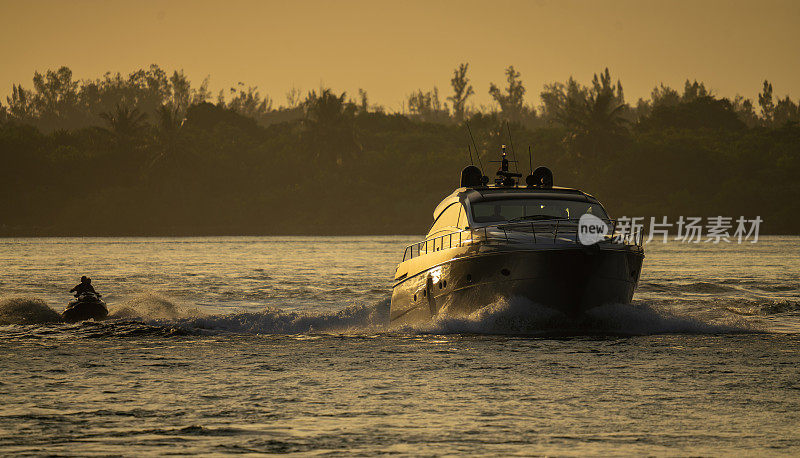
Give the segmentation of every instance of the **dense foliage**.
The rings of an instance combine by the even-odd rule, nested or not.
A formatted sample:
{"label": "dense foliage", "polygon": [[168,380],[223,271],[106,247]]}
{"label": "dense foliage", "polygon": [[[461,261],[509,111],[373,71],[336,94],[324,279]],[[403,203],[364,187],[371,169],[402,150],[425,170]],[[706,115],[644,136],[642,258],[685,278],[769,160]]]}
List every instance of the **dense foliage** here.
{"label": "dense foliage", "polygon": [[469,161],[469,138],[462,120],[468,120],[486,172],[508,137],[509,124],[521,171],[528,172],[528,146],[532,147],[534,165],[546,164],[554,170],[557,185],[578,187],[599,197],[614,216],[762,216],[762,233],[800,233],[800,134],[798,106],[788,98],[773,100],[772,86],[766,81],[755,106],[748,98],[722,99],[710,94],[702,83],[687,82],[682,93],[663,85],[654,89],[651,98],[632,105],[625,102],[622,85],[605,70],[584,87],[573,79],[544,87],[538,108],[525,103],[521,75],[509,66],[505,86],[492,84],[489,90],[499,109],[476,109],[467,103],[473,93],[465,64],[453,71],[453,95],[441,102],[438,88],[409,95],[407,113],[391,113],[370,104],[365,90],[354,99],[325,88],[304,95],[292,89],[284,106],[274,108],[272,100],[243,85],[212,98],[206,83],[194,88],[180,71],[169,75],[156,66],[127,75],[107,74],[100,80],[74,81],[68,68],[34,75],[32,90],[15,85],[0,112],[0,195],[0,235],[229,234],[312,234],[423,233],[429,225],[434,204],[456,187],[460,169]]}

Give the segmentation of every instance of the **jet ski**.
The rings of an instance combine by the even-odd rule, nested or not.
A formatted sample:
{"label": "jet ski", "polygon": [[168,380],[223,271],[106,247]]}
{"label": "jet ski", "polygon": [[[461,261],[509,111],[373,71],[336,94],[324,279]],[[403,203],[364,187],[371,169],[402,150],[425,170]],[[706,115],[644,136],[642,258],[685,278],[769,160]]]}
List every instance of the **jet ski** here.
{"label": "jet ski", "polygon": [[77,298],[69,302],[66,308],[61,314],[64,321],[72,323],[92,319],[97,321],[105,319],[108,315],[108,310],[105,302],[101,300],[99,294],[89,292],[85,292],[80,294]]}

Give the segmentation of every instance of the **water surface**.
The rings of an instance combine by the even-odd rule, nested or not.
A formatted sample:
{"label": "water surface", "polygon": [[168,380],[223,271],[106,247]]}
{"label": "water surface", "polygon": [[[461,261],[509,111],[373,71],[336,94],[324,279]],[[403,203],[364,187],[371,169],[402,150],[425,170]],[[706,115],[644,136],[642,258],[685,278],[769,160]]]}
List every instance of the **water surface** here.
{"label": "water surface", "polygon": [[[121,239],[111,238],[0,239],[0,322],[29,322],[0,326],[0,450],[4,452],[88,454],[290,452],[302,453],[501,454],[800,454],[800,370],[800,237],[767,237],[754,244],[650,244],[634,306],[605,306],[574,322],[514,298],[496,301],[472,316],[395,329],[386,326],[392,273],[404,246],[414,237],[244,237],[228,238]],[[70,297],[66,292],[83,274],[90,275],[116,318],[105,323],[45,324],[40,306],[61,310]]]}

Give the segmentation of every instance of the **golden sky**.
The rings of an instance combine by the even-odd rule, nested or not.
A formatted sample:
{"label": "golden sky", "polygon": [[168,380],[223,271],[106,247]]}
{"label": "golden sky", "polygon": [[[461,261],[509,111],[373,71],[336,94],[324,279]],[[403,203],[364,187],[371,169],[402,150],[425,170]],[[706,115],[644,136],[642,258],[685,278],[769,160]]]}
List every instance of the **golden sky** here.
{"label": "golden sky", "polygon": [[257,86],[281,105],[292,86],[306,91],[322,84],[354,94],[360,86],[368,91],[372,101],[397,110],[407,93],[436,86],[447,96],[452,69],[460,62],[469,62],[476,104],[489,104],[488,84],[504,80],[503,68],[512,63],[522,74],[529,103],[539,104],[538,95],[544,83],[566,80],[571,74],[584,83],[606,66],[622,80],[628,101],[647,95],[659,81],[680,88],[686,78],[702,80],[718,95],[755,97],[765,77],[773,83],[776,95],[800,96],[800,1],[469,1],[292,0],[272,1],[70,1],[0,0],[0,94],[9,94],[12,83],[21,82],[29,88],[33,71],[69,65],[77,78],[95,78],[109,70],[127,72],[156,63],[166,69],[184,69],[194,82],[211,75],[211,89],[218,90],[241,82]]}

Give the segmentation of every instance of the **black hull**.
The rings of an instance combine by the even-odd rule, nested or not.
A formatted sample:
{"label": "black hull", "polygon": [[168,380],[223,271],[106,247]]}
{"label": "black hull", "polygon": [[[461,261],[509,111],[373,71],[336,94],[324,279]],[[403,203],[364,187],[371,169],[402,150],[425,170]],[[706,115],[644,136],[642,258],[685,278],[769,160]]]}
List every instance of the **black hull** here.
{"label": "black hull", "polygon": [[88,320],[92,319],[98,321],[105,319],[108,315],[108,311],[105,305],[101,300],[97,302],[79,302],[69,306],[62,314],[63,320],[70,323]]}
{"label": "black hull", "polygon": [[395,284],[391,304],[391,319],[393,324],[428,320],[440,313],[451,315],[467,315],[501,298],[524,297],[534,303],[552,308],[574,317],[593,307],[609,303],[630,303],[641,271],[643,256],[641,251],[621,249],[604,249],[594,246],[522,251],[504,251],[479,254],[452,259]]}

